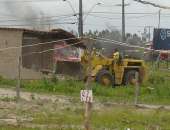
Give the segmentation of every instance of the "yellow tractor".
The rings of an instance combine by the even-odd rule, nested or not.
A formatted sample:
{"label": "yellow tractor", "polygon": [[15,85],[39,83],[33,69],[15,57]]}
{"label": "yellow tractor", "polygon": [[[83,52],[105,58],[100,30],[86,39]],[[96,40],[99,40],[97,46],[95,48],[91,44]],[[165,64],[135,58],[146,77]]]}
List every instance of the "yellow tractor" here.
{"label": "yellow tractor", "polygon": [[145,68],[146,68],[143,60],[139,60],[127,58],[123,58],[118,61],[120,62],[117,62],[112,58],[105,57],[104,55],[95,49],[93,49],[93,50],[89,52],[90,51],[85,50],[83,55],[81,59],[81,63],[84,69],[85,77],[86,79],[89,74],[89,69],[86,69],[90,67],[91,65],[90,75],[94,81],[95,81],[105,86],[112,86],[114,87],[116,85],[128,85],[133,83],[135,76],[136,73],[140,74],[139,75],[139,80],[141,83],[144,79],[145,73]]}

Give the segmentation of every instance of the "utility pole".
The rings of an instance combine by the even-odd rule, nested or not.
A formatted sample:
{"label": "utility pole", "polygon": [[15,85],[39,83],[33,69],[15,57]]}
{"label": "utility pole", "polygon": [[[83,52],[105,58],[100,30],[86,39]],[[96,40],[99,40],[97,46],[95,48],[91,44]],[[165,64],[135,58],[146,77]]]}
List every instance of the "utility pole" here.
{"label": "utility pole", "polygon": [[122,0],[122,42],[125,42],[126,37],[125,36],[125,2],[126,1]]}
{"label": "utility pole", "polygon": [[149,43],[151,40],[151,26],[148,26],[149,30]]}
{"label": "utility pole", "polygon": [[83,4],[82,0],[79,0],[79,26],[78,27],[79,37],[83,37]]}
{"label": "utility pole", "polygon": [[158,26],[158,30],[160,28],[161,16],[161,8],[159,11],[159,17]]}
{"label": "utility pole", "polygon": [[[145,26],[144,28],[144,32],[147,32],[146,33],[146,38],[149,43],[151,40],[151,27],[153,26]],[[147,31],[145,31],[145,30],[146,30]]]}

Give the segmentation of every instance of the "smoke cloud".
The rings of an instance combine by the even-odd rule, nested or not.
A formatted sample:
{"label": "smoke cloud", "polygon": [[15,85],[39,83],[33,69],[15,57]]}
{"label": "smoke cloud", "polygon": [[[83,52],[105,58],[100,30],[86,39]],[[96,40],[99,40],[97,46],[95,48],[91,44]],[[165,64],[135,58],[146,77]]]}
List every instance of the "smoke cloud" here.
{"label": "smoke cloud", "polygon": [[44,18],[44,13],[36,8],[31,4],[26,2],[17,2],[17,0],[15,0],[11,1],[13,2],[9,1],[4,2],[5,9],[11,16],[12,17],[16,19],[17,20],[9,24],[14,25],[27,25],[25,26],[30,27],[36,29],[41,29],[43,30],[45,25],[43,24],[45,19]]}
{"label": "smoke cloud", "polygon": [[170,7],[157,4],[150,2],[142,0],[133,0],[135,1],[143,4],[152,5],[152,6],[164,9],[170,9]]}

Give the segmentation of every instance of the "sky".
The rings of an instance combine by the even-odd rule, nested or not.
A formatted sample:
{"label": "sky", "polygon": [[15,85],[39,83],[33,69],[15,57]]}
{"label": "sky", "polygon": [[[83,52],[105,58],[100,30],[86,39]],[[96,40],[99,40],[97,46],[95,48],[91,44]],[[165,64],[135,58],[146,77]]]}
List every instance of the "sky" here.
{"label": "sky", "polygon": [[[9,26],[29,24],[35,25],[39,23],[37,19],[40,18],[45,21],[46,24],[48,23],[51,25],[45,25],[50,29],[53,28],[62,28],[69,31],[73,30],[77,31],[77,24],[69,24],[72,23],[77,22],[77,17],[72,15],[78,12],[78,4],[79,0],[67,0],[67,2],[60,0],[20,0],[24,2],[18,2],[19,0],[0,0],[1,7],[0,14],[0,25],[7,25]],[[121,6],[117,6],[121,4],[121,0],[83,0],[84,24],[84,32],[88,32],[90,30],[115,29],[122,31],[121,30]],[[151,26],[151,32],[154,27],[158,27],[159,17],[158,13],[160,9],[150,5],[146,5],[136,2],[132,0],[125,0],[125,3],[129,5],[125,7],[126,19],[126,32],[142,34],[145,27],[148,32],[148,26]],[[161,21],[160,28],[170,28],[170,10],[161,9]],[[165,6],[170,6],[170,0],[146,0],[158,4]],[[102,3],[98,6],[97,3]],[[35,20],[28,20],[32,18]]]}

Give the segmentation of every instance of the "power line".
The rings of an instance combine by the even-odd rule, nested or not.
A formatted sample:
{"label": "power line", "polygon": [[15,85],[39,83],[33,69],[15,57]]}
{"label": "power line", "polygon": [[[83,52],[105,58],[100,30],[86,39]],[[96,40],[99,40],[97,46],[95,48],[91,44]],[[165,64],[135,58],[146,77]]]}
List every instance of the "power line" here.
{"label": "power line", "polygon": [[26,20],[22,19],[24,20],[0,20],[0,23],[4,23],[9,22],[7,23],[11,22],[13,23],[16,22],[14,23],[18,22],[16,23],[23,22],[27,22],[25,23],[30,22],[34,22],[32,23],[37,22],[53,22],[60,21],[65,19],[66,20],[71,20],[75,18],[71,18],[72,16],[68,17],[66,17],[54,19],[47,19],[43,18],[38,20],[28,20],[30,21]]}
{"label": "power line", "polygon": [[[60,17],[58,18],[63,17],[71,17],[76,16],[80,13],[76,13],[76,12],[72,14],[67,14],[52,16],[47,16],[37,17],[27,18],[23,20],[38,20],[44,18],[46,19],[51,18],[55,18]],[[84,12],[84,14],[87,14],[92,16],[92,14],[95,18],[95,16],[98,17],[104,17],[102,16],[98,16],[94,14],[114,14],[119,15],[122,13],[114,12]],[[158,15],[158,13],[124,13],[127,15],[139,15],[144,14],[145,16],[148,15]],[[18,17],[13,15],[8,15],[6,14],[2,17],[8,17],[8,16],[12,17],[16,17],[21,19],[22,21],[22,17]],[[2,21],[6,22],[4,21],[21,21],[18,19],[11,19],[7,20],[0,20],[0,22]],[[161,16],[168,17],[167,15],[170,15],[170,14],[166,13],[163,14],[162,12]],[[135,16],[138,17],[145,17],[143,16]]]}
{"label": "power line", "polygon": [[90,14],[89,15],[89,16],[99,18],[103,18],[101,19],[105,18],[104,19],[116,20],[120,20],[122,18],[113,18],[109,17],[101,16]]}
{"label": "power line", "polygon": [[62,39],[54,41],[47,42],[32,44],[34,45],[30,45],[18,46],[11,47],[0,49],[0,51],[4,51],[14,49],[18,49],[22,48],[31,47],[42,45],[47,44],[55,43],[63,41],[73,40],[76,39],[80,39],[78,38],[69,38],[65,39]]}
{"label": "power line", "polygon": [[[0,20],[0,23],[7,22],[21,22],[24,21],[22,22],[27,21],[29,20],[30,21],[36,21],[34,22],[42,20],[45,21],[49,22],[57,20],[66,19],[71,18],[69,19],[74,18],[75,15],[62,15],[60,16],[55,16],[47,17],[37,18],[23,19],[12,19]],[[103,16],[99,16],[94,14],[89,14],[89,16],[98,18],[102,18],[112,20],[119,20],[122,19],[118,17],[116,18]],[[136,19],[145,17],[149,17],[151,15],[145,15],[141,16],[137,16],[125,17],[128,19]],[[164,16],[166,17],[170,17],[170,16]],[[54,18],[58,18],[56,19],[55,20]],[[52,18],[54,19],[50,19],[51,18]]]}
{"label": "power line", "polygon": [[[63,18],[61,17],[67,18],[75,16],[75,14],[62,14],[64,15],[52,16],[43,16],[38,18],[38,17],[24,18],[20,17],[22,18],[18,17],[18,19],[14,19],[4,20],[0,20],[0,22],[14,21],[20,21],[33,20],[39,20],[44,19],[57,18]],[[20,18],[20,19],[19,20],[19,18]]]}
{"label": "power line", "polygon": [[73,12],[77,18],[78,20],[78,15],[77,17],[76,12],[72,4],[69,0],[63,0],[61,1],[66,1],[69,5],[71,8]]}
{"label": "power line", "polygon": [[46,53],[51,51],[58,50],[70,47],[76,45],[80,44],[81,43],[83,42],[81,41],[79,42],[78,42],[68,45],[66,45],[62,47],[52,49],[48,49],[43,51],[37,52],[33,52],[25,54],[22,56],[24,57],[35,54],[39,54]]}
{"label": "power line", "polygon": [[117,41],[109,39],[97,37],[93,38],[89,37],[91,38],[87,37],[90,39],[96,41],[101,41],[107,43],[109,42],[113,44],[121,46],[132,47],[136,48],[145,49],[144,47],[137,46],[133,46],[128,44],[124,42]]}
{"label": "power line", "polygon": [[[86,37],[88,38],[95,41],[101,41],[107,43],[109,42],[116,45],[129,47],[141,49],[148,51],[163,52],[165,52],[170,53],[170,50],[164,51],[166,50],[156,50],[152,49],[139,46],[134,45],[130,45],[127,43],[114,40],[105,38],[97,37],[94,38],[90,37]],[[146,43],[148,43],[147,41]],[[145,44],[144,42],[143,44]]]}
{"label": "power line", "polygon": [[[88,14],[92,17],[100,18],[104,19],[115,20],[121,20],[121,18],[119,17],[115,17],[117,18],[112,17],[100,16],[93,14]],[[141,16],[136,16],[126,17],[126,19],[135,19],[147,17],[152,16],[150,15],[145,15]]]}
{"label": "power line", "polygon": [[73,25],[77,23],[77,20],[76,22],[72,21],[68,22],[70,21],[66,22],[63,22],[59,23],[55,22],[57,23],[37,23],[36,25],[30,24],[9,24],[3,25],[1,24],[0,26],[3,27],[5,26],[12,27],[18,26],[19,28],[19,26],[24,27],[25,26],[29,26],[33,27],[39,25],[53,25],[62,24],[60,25],[64,24],[68,24]]}
{"label": "power line", "polygon": [[[97,24],[89,23],[85,23],[84,26],[96,26],[100,27],[103,26],[103,27],[108,25]],[[128,24],[126,28],[142,28],[142,30],[145,26],[146,28],[146,25],[140,26],[128,26]],[[116,26],[118,25],[114,26],[114,25],[110,27],[117,28],[121,28],[121,26]],[[157,26],[150,26],[151,28],[155,28]]]}
{"label": "power line", "polygon": [[[106,12],[90,12],[90,14],[112,14],[121,15],[123,13],[117,12],[108,12],[104,11]],[[132,15],[139,14],[137,15],[142,14],[159,14],[157,12],[145,13],[140,12],[142,13],[138,12],[140,13],[135,13],[129,12],[131,13],[124,13],[127,15]],[[86,12],[85,11],[85,13],[86,13]]]}
{"label": "power line", "polygon": [[170,7],[169,6],[165,6],[158,4],[150,2],[143,0],[133,0],[142,4],[149,5],[150,5],[154,7],[156,7],[164,9],[170,9]]}
{"label": "power line", "polygon": [[16,3],[29,3],[42,2],[60,2],[62,0],[22,0],[24,1],[18,0],[13,1],[15,0],[1,0],[0,2],[5,3],[5,2]]}

